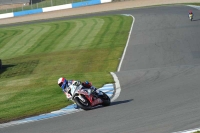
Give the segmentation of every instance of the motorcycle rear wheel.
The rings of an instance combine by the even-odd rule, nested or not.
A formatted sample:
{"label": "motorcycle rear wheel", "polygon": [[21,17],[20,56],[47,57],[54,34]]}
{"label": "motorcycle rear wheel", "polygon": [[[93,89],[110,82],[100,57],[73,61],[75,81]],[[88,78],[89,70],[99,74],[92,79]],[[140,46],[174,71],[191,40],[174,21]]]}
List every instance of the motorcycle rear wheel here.
{"label": "motorcycle rear wheel", "polygon": [[111,102],[110,101],[110,97],[105,93],[101,91],[101,92],[103,95],[99,97],[103,100],[102,106],[109,106]]}

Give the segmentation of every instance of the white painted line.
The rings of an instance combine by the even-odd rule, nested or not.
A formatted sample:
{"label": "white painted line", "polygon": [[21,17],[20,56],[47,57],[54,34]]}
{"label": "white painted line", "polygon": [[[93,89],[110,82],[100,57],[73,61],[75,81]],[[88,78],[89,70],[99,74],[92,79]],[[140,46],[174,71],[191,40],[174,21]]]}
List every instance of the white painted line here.
{"label": "white painted line", "polygon": [[172,132],[175,133],[193,133],[199,131],[200,131],[200,128],[195,128],[197,129],[183,130],[185,131]]}
{"label": "white painted line", "polygon": [[111,72],[112,77],[113,76],[115,83],[115,93],[112,99],[111,98],[111,102],[115,101],[119,96],[121,91],[121,89],[118,78],[115,74],[116,73]]}
{"label": "white painted line", "polygon": [[[200,10],[200,6],[191,5],[187,5],[187,6],[192,7],[196,9]],[[195,15],[195,14],[194,13],[194,15]]]}
{"label": "white painted line", "polygon": [[133,19],[132,25],[130,30],[129,33],[128,39],[124,50],[123,53],[121,60],[120,58],[120,63],[118,67],[118,70],[117,71],[119,72],[121,68],[122,62],[123,62],[126,51],[127,48],[129,43],[131,32],[132,34],[132,31],[135,19],[134,16],[133,16],[129,14],[121,14],[127,16],[131,16]]}
{"label": "white painted line", "polygon": [[[111,72],[112,77],[113,76],[115,83],[115,93],[112,99],[111,98],[111,102],[114,101],[119,97],[121,90],[120,84],[118,78],[115,73]],[[121,14],[127,16],[131,16],[133,19],[132,26],[131,24],[131,29],[130,29],[128,38],[125,48],[123,52],[122,58],[120,60],[119,67],[118,65],[118,70],[117,71],[119,72],[121,68],[122,62],[123,62],[127,47],[128,47],[129,42],[133,27],[135,19],[134,16],[133,16],[129,14]]]}

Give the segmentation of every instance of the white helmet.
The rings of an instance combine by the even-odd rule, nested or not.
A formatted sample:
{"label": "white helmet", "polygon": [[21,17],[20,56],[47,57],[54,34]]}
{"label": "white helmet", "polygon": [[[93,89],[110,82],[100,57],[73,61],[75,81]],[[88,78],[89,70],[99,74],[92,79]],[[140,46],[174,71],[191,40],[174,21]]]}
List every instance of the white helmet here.
{"label": "white helmet", "polygon": [[58,79],[58,84],[62,89],[66,89],[64,88],[68,87],[68,80],[67,80],[63,77],[62,77]]}

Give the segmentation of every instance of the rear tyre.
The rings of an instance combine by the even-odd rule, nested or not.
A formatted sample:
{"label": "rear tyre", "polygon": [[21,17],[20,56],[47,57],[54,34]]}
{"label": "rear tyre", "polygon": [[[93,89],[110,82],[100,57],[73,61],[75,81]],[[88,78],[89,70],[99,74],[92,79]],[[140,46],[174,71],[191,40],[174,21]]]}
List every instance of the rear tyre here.
{"label": "rear tyre", "polygon": [[89,101],[85,98],[84,97],[85,101],[84,103],[81,99],[78,98],[80,97],[75,97],[74,100],[77,105],[84,110],[90,110],[91,108]]}
{"label": "rear tyre", "polygon": [[103,100],[102,106],[109,106],[110,104],[110,97],[105,93],[101,91],[102,94],[104,94],[99,97]]}

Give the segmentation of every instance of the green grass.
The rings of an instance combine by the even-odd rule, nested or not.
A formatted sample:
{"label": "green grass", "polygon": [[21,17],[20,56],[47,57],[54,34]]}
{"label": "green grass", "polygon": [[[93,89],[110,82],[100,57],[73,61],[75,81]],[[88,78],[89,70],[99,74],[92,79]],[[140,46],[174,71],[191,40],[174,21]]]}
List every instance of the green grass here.
{"label": "green grass", "polygon": [[185,5],[193,5],[200,6],[200,3],[185,3]]}
{"label": "green grass", "polygon": [[119,15],[113,16],[95,17],[93,18],[81,19],[66,21],[61,21],[46,23],[42,23],[13,27],[9,27],[1,28],[0,33],[0,58],[2,59],[3,69],[0,70],[0,123],[6,122],[11,120],[20,119],[28,116],[32,116],[57,110],[71,104],[71,102],[67,100],[61,89],[57,86],[57,79],[62,76],[71,79],[82,80],[80,81],[88,80],[92,82],[94,86],[101,87],[105,84],[114,82],[110,72],[116,71],[125,46],[132,21],[131,17]]}

